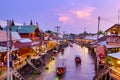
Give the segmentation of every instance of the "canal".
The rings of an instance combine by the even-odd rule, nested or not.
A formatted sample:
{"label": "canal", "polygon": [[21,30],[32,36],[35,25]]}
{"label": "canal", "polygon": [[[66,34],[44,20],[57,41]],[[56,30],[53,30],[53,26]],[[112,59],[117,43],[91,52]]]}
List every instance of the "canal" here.
{"label": "canal", "polygon": [[[55,58],[56,59],[52,61],[48,64],[47,65],[46,67],[50,68],[46,70],[47,69],[43,69],[42,73],[39,75],[34,75],[30,76],[27,80],[58,80],[56,76],[56,67],[57,65],[55,64],[59,63],[59,59],[64,59],[65,61],[66,68],[66,72],[63,78],[59,80],[92,80],[95,75],[94,59],[93,58],[88,52],[88,48],[79,46],[80,45],[73,44],[73,47],[69,47],[65,48],[64,53],[64,54],[63,56],[60,52]],[[81,65],[77,66],[75,64],[75,56],[78,55],[79,55],[81,59]]]}

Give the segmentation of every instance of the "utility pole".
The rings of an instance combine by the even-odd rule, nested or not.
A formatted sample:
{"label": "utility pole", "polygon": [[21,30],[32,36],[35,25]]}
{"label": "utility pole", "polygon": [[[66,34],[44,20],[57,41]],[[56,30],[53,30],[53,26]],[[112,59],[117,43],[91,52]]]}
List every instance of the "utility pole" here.
{"label": "utility pole", "polygon": [[65,40],[65,31],[63,31],[63,40]]}
{"label": "utility pole", "polygon": [[44,33],[41,29],[41,39],[40,42],[42,46],[44,38]]}
{"label": "utility pole", "polygon": [[97,36],[97,41],[99,37],[99,36],[98,32],[99,34],[99,32],[100,20],[100,15],[98,18],[98,25]]}
{"label": "utility pole", "polygon": [[86,27],[84,27],[84,32],[86,32]]}
{"label": "utility pole", "polygon": [[[98,35],[99,31],[100,21],[100,15],[98,18],[98,24],[97,37],[97,43],[98,45],[99,33]],[[97,74],[98,73],[99,65],[98,56],[96,56],[97,65],[96,63],[97,70]]]}
{"label": "utility pole", "polygon": [[56,26],[55,28],[57,29],[57,46],[58,44],[58,34],[60,26]]}
{"label": "utility pole", "polygon": [[44,33],[39,26],[38,22],[36,22],[36,25],[37,27],[40,31],[40,44],[42,45],[44,38]]}
{"label": "utility pole", "polygon": [[13,80],[12,77],[12,56],[11,55],[12,43],[11,30],[11,21],[9,20],[7,20],[7,33],[6,31],[7,35],[7,80]]}

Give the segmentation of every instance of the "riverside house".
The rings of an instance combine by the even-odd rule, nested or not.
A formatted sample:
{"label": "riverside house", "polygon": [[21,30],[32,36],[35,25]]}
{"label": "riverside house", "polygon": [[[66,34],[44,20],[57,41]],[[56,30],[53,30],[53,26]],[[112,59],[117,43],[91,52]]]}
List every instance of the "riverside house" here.
{"label": "riverside house", "polygon": [[110,63],[110,67],[112,71],[116,74],[120,76],[120,24],[116,24],[114,25],[105,31],[106,35],[106,42],[107,46],[106,46],[108,50],[108,63]]}

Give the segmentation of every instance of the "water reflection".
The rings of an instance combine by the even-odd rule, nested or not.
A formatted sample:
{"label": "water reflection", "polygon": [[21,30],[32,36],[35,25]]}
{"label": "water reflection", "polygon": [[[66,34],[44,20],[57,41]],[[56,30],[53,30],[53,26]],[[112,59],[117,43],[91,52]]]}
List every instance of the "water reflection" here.
{"label": "water reflection", "polygon": [[[77,80],[81,80],[79,79],[84,80],[92,80],[94,75],[94,67],[93,63],[92,65],[93,61],[90,54],[88,52],[88,48],[84,47],[81,47],[75,44],[74,44],[72,49],[70,48],[69,47],[69,51],[65,53],[70,55],[65,55],[69,57],[71,57],[67,59],[67,68],[68,66],[67,72],[65,78],[65,80],[75,80],[73,79]],[[77,66],[75,64],[75,60],[74,62],[75,55],[80,55],[81,59],[81,65]]]}
{"label": "water reflection", "polygon": [[[88,48],[79,46],[75,44],[73,44],[73,47],[71,47],[65,48],[64,53],[64,55],[61,54],[61,53],[56,57],[54,61],[49,63],[49,65],[48,65],[50,70],[47,70],[43,71],[41,75],[38,76],[36,80],[42,78],[42,80],[92,80],[95,74],[94,67],[94,61],[91,56],[88,52]],[[60,78],[56,77],[56,62],[59,62],[59,58],[64,58],[66,62],[66,72],[63,78]],[[77,66],[76,67],[75,61],[75,57],[76,55],[80,55],[81,60],[81,64]]]}

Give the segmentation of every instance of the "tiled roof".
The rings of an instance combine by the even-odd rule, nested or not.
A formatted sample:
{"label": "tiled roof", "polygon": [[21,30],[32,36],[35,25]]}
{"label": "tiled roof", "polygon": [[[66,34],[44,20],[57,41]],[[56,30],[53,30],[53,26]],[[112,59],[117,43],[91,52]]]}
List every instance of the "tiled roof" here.
{"label": "tiled roof", "polygon": [[[19,33],[30,33],[34,32],[37,27],[38,26],[32,25],[24,25],[22,26],[12,26],[11,29],[13,31],[15,31]],[[6,30],[8,28],[6,27],[5,26],[3,30]]]}

